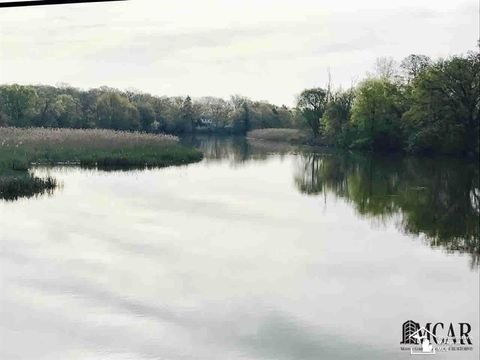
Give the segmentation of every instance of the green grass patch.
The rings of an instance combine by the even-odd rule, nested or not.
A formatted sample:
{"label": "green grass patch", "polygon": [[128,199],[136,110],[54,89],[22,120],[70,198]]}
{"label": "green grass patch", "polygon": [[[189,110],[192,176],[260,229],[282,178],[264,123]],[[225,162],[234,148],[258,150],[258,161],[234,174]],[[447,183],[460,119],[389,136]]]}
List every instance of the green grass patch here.
{"label": "green grass patch", "polygon": [[0,128],[0,198],[7,199],[15,199],[15,194],[21,197],[40,192],[52,190],[57,184],[51,178],[41,179],[32,175],[28,170],[34,165],[52,165],[67,164],[78,165],[83,167],[105,169],[137,169],[169,166],[186,164],[200,161],[203,155],[200,151],[181,145],[176,137],[165,135],[120,132],[109,130],[41,129]]}
{"label": "green grass patch", "polygon": [[138,146],[122,149],[103,149],[71,148],[67,146],[57,147],[46,146],[45,148],[34,148],[27,146],[21,148],[7,149],[0,149],[0,168],[5,168],[15,170],[27,170],[33,165],[49,165],[68,164],[84,166],[88,167],[121,166],[142,168],[143,167],[162,167],[166,166],[186,164],[198,161],[202,159],[202,154],[197,150],[188,148],[179,144],[172,144],[161,147],[147,146]]}

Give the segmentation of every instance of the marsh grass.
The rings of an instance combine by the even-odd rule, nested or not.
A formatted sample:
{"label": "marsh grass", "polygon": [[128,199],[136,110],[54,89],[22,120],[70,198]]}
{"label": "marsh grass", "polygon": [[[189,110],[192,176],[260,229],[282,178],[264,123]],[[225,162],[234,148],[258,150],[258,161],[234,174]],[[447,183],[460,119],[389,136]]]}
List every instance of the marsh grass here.
{"label": "marsh grass", "polygon": [[180,145],[178,138],[173,136],[141,133],[136,133],[97,129],[55,129],[33,128],[24,129],[16,128],[0,128],[0,168],[5,168],[17,170],[26,170],[33,164],[45,164],[72,163],[88,166],[150,166],[148,167],[182,164],[201,160],[202,155],[199,151]]}
{"label": "marsh grass", "polygon": [[90,168],[113,169],[162,167],[196,162],[202,159],[202,153],[197,150],[183,146],[176,136],[126,132],[98,129],[88,129],[0,128],[0,195],[0,199],[10,197],[15,193],[25,196],[37,192],[51,190],[57,185],[53,179],[39,179],[28,172],[32,165],[46,164],[50,165],[65,164],[72,164]]}
{"label": "marsh grass", "polygon": [[26,197],[31,197],[46,193],[51,193],[58,185],[57,181],[51,177],[41,178],[37,177],[26,171],[13,171],[11,172],[6,172],[0,173],[0,199],[11,201]]}

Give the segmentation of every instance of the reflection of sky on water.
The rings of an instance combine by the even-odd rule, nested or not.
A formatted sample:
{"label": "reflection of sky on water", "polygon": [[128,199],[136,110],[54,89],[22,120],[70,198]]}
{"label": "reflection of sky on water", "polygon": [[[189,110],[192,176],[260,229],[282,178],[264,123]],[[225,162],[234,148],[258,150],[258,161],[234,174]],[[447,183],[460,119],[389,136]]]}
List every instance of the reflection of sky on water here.
{"label": "reflection of sky on water", "polygon": [[[400,352],[401,324],[408,319],[419,321],[470,322],[478,339],[478,270],[470,268],[470,256],[430,249],[414,236],[403,234],[393,220],[372,225],[372,221],[359,216],[349,203],[327,192],[327,198],[299,193],[293,176],[301,160],[293,154],[282,157],[272,156],[263,161],[247,161],[232,167],[230,161],[208,161],[188,166],[136,172],[99,172],[74,169],[52,169],[47,171],[65,185],[52,196],[0,204],[0,358],[42,359],[63,358],[99,359],[403,359],[411,355]],[[478,358],[477,343],[476,352],[460,354],[462,359]],[[37,170],[38,175],[48,170]]]}

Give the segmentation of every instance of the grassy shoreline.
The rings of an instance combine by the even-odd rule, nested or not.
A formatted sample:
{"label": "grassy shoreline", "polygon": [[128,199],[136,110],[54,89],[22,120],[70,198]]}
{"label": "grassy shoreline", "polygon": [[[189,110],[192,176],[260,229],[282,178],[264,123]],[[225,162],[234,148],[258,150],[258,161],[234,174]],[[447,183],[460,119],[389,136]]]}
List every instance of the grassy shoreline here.
{"label": "grassy shoreline", "polygon": [[13,200],[19,197],[27,197],[53,190],[57,185],[54,179],[50,178],[41,179],[31,174],[28,170],[34,165],[47,165],[72,164],[90,168],[109,169],[138,169],[181,165],[200,161],[204,157],[200,151],[182,145],[177,137],[166,135],[121,132],[112,130],[76,129],[14,128],[5,127],[0,129],[0,199]]}
{"label": "grassy shoreline", "polygon": [[0,128],[0,168],[16,170],[26,170],[33,164],[43,164],[74,163],[84,166],[120,166],[159,167],[185,164],[202,160],[202,154],[197,150],[183,146],[176,137],[168,135],[162,135],[139,133],[132,133],[109,130],[59,129],[29,128],[25,129],[15,128]]}

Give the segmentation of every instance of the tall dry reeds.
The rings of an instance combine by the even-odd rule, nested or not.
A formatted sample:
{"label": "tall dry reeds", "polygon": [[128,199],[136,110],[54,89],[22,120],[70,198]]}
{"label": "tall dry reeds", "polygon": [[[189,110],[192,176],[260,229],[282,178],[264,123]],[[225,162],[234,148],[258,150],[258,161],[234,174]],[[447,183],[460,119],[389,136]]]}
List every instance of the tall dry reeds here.
{"label": "tall dry reeds", "polygon": [[62,129],[40,128],[7,128],[0,128],[0,169],[27,170],[32,163],[46,163],[50,164],[63,163],[77,163],[87,166],[133,166],[138,167],[151,166],[163,166],[188,163],[200,160],[203,155],[197,150],[182,146],[177,137],[169,135],[119,131],[100,129]]}
{"label": "tall dry reeds", "polygon": [[72,129],[28,128],[0,127],[0,148],[13,147],[40,147],[51,146],[62,147],[67,146],[71,148],[98,149],[120,149],[131,148],[139,146],[145,147],[146,146],[161,147],[179,143],[179,138],[171,135],[157,134],[151,134],[136,132],[128,132],[100,129]]}

